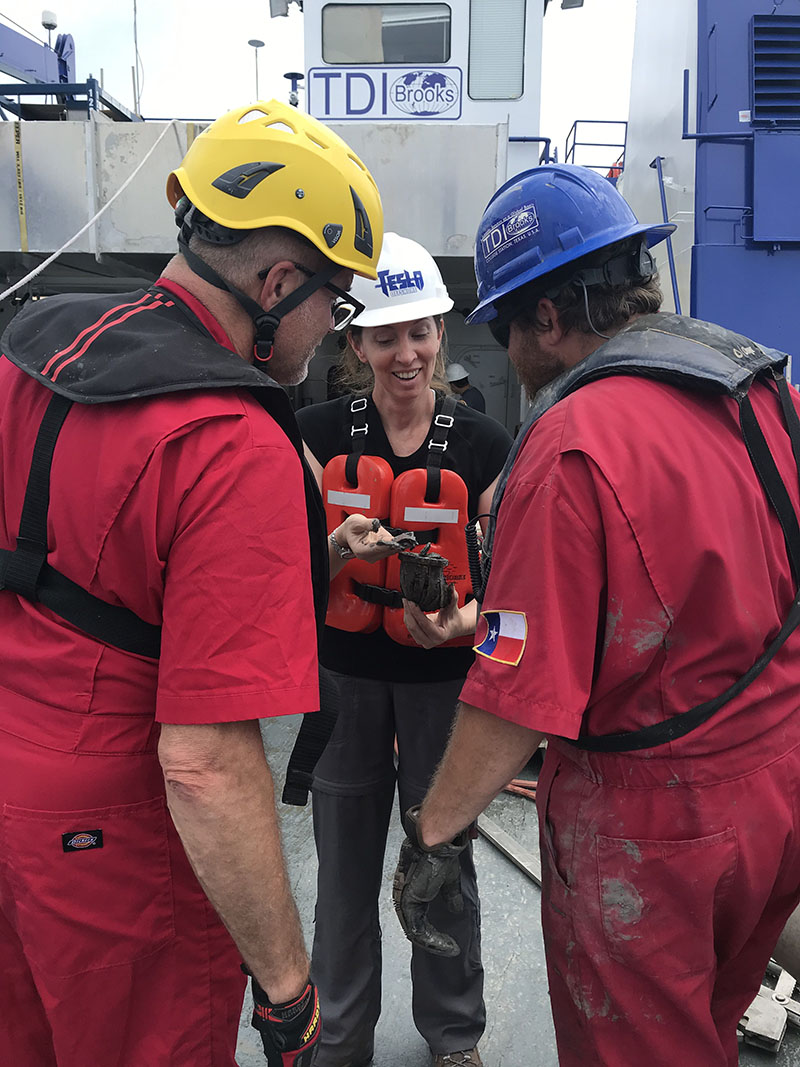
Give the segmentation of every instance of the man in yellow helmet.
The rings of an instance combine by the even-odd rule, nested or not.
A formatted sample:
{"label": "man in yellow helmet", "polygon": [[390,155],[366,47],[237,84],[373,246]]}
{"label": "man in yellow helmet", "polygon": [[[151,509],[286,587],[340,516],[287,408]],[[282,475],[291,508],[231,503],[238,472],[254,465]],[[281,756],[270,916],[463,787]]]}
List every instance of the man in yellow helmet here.
{"label": "man in yellow helmet", "polygon": [[318,1003],[281,851],[270,773],[257,719],[318,708],[314,610],[321,622],[327,579],[324,516],[283,385],[301,381],[319,340],[358,311],[346,292],[355,272],[374,279],[382,237],[382,211],[375,183],[360,160],[324,125],[273,101],[226,114],[197,138],[167,185],[180,227],[179,252],[152,288],[130,294],[54,296],[22,310],[5,332],[0,370],[0,796],[5,818],[0,884],[0,1062],[26,1067],[232,1067],[246,971],[253,975],[254,1017],[270,1067],[311,1064],[320,1030]]}

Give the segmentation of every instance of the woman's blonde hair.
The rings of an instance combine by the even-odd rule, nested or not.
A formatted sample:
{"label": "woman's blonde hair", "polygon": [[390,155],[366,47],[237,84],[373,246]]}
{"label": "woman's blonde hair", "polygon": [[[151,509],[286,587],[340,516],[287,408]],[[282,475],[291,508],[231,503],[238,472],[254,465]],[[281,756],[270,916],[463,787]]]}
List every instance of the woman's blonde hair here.
{"label": "woman's blonde hair", "polygon": [[[374,376],[369,364],[361,361],[355,351],[350,340],[351,335],[360,338],[363,327],[351,326],[348,331],[347,342],[339,361],[341,387],[348,392],[357,395],[366,395],[372,392],[374,384]],[[446,330],[443,325],[443,316],[431,316],[437,324],[443,326],[442,335],[430,385],[436,392],[448,395],[452,393],[445,371],[448,350]]]}

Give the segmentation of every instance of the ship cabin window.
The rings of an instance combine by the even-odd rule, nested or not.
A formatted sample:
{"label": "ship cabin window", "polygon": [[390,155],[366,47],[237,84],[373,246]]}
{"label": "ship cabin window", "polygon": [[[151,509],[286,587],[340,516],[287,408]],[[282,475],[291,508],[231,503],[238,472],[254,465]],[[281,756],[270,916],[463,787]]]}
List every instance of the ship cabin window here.
{"label": "ship cabin window", "polygon": [[370,3],[346,5],[333,3],[322,8],[322,52],[324,62],[337,65],[354,64],[441,64],[449,61],[451,12],[448,3]]}
{"label": "ship cabin window", "polygon": [[470,0],[470,19],[468,91],[470,98],[478,100],[495,100],[516,99],[522,96],[524,83],[524,53],[526,0]]}

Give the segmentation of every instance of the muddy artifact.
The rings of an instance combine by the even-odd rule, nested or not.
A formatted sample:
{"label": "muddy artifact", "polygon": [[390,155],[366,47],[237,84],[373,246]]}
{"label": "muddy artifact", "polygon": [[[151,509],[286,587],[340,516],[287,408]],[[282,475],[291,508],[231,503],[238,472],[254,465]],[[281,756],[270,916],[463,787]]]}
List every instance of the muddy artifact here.
{"label": "muddy artifact", "polygon": [[400,565],[400,588],[402,596],[418,605],[423,612],[437,612],[449,602],[451,594],[444,572],[449,561],[443,556],[429,552],[430,546],[426,546],[420,553],[407,551],[399,553]]}

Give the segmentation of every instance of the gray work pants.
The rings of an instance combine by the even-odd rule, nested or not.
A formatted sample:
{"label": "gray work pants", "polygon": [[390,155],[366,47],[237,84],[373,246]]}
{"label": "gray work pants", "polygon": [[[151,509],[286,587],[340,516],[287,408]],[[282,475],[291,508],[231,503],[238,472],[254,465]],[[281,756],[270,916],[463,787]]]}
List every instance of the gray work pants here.
{"label": "gray work pants", "polygon": [[[445,748],[462,680],[431,683],[391,683],[326,672],[339,691],[339,715],[336,728],[316,770],[313,791],[313,817],[319,867],[312,973],[320,993],[324,1029],[317,1067],[340,1067],[367,1062],[372,1054],[374,1029],[381,1009],[381,936],[378,907],[379,893],[391,891],[382,884],[383,861],[396,781],[401,812],[421,801]],[[480,912],[471,846],[461,856],[464,911],[454,916],[437,900],[428,912],[434,925],[454,936],[462,951],[457,958],[442,958],[412,947],[412,1008],[415,1025],[435,1054],[474,1048],[484,1031],[483,972],[480,957]],[[396,769],[393,748],[396,733],[400,759]]]}

